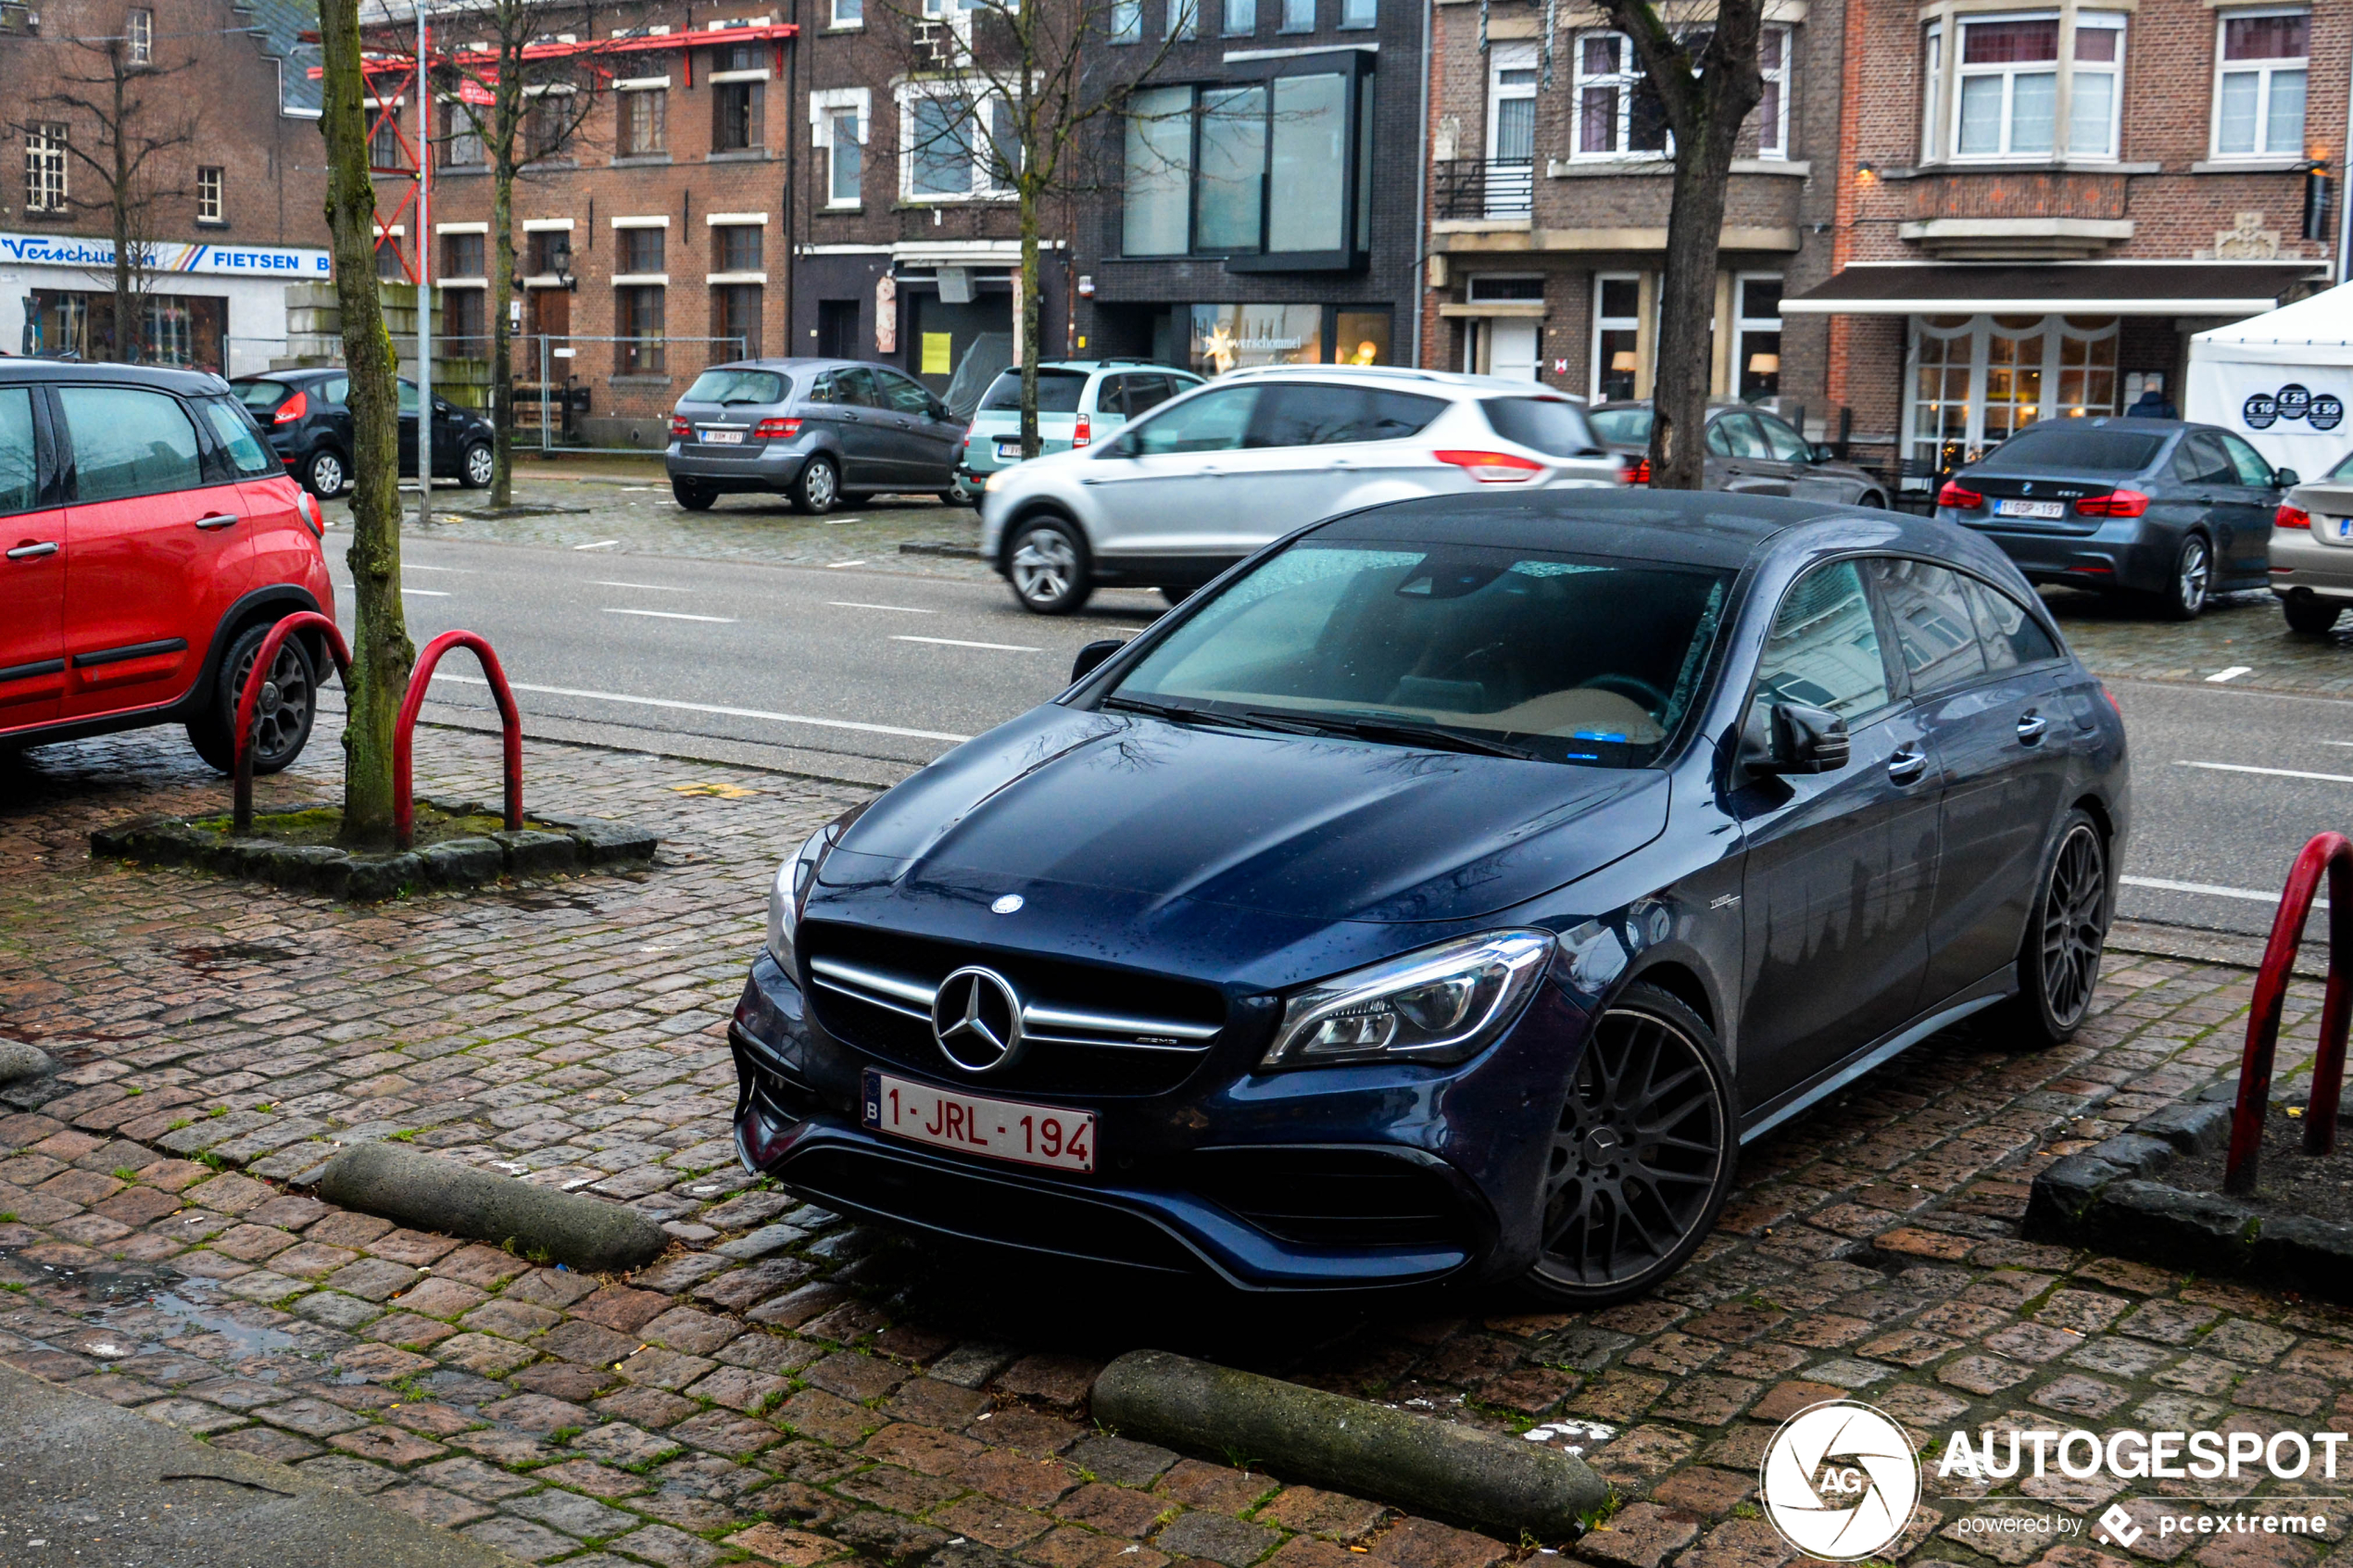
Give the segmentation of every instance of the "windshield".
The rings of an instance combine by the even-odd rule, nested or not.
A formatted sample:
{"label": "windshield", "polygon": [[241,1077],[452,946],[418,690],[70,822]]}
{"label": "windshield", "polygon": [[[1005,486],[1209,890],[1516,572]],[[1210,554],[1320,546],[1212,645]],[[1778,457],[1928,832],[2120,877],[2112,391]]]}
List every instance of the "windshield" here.
{"label": "windshield", "polygon": [[[1076,413],[1088,379],[1087,371],[1039,368],[1038,373],[1038,407],[1040,413]],[[980,404],[981,411],[1018,410],[1021,406],[1022,374],[1017,367],[1000,374]]]}
{"label": "windshield", "polygon": [[1589,415],[1592,425],[1604,441],[1617,446],[1647,447],[1650,443],[1654,413],[1649,408],[1620,408],[1596,410]]}
{"label": "windshield", "polygon": [[2072,473],[2136,473],[2147,468],[2168,437],[2166,433],[2141,433],[2090,426],[2080,421],[2061,420],[2028,427],[1986,458],[1987,466],[2038,472]]}
{"label": "windshield", "polygon": [[683,400],[721,404],[771,405],[786,401],[786,381],[783,375],[768,370],[731,369],[712,369],[701,373],[687,390]]}
{"label": "windshield", "polygon": [[1557,457],[1576,457],[1594,452],[1598,446],[1579,407],[1564,399],[1523,396],[1486,399],[1481,406],[1492,429],[1502,437],[1536,451]]}
{"label": "windshield", "polygon": [[1309,539],[1280,553],[1222,592],[1144,658],[1103,702],[1201,721],[1224,721],[1609,766],[1642,766],[1655,758],[1693,700],[1728,592],[1730,573],[1462,544],[1400,546]]}
{"label": "windshield", "polygon": [[273,409],[290,395],[293,389],[284,383],[263,380],[238,380],[231,383],[231,390],[241,402],[250,408],[262,412]]}

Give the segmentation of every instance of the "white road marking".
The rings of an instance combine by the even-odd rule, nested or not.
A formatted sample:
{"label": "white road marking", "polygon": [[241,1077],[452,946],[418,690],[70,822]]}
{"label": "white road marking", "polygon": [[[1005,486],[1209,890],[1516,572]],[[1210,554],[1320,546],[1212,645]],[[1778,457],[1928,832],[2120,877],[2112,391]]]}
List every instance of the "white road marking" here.
{"label": "white road marking", "polygon": [[826,601],[832,608],[853,608],[899,612],[929,614],[937,612],[927,608],[851,601]]}
{"label": "white road marking", "polygon": [[1042,648],[1018,645],[1007,645],[968,640],[900,634],[893,634],[891,640],[1000,651],[1040,652]]}
{"label": "white road marking", "polygon": [[[2209,896],[2276,906],[2280,900],[2280,894],[2211,884],[2125,875],[2119,879],[2123,885],[2147,889]],[[2317,899],[2315,908],[2328,908],[2328,899]]]}
{"label": "white road marking", "polygon": [[429,571],[459,574],[474,574],[474,569],[461,569],[444,566],[428,565],[403,561],[403,571]]}
{"label": "white road marking", "polygon": [[697,591],[691,588],[670,585],[648,584],[637,583],[600,580],[591,580],[593,585],[611,586],[635,590],[674,592],[687,593]]}
{"label": "white road marking", "polygon": [[2241,666],[2233,666],[2221,671],[2205,678],[2208,684],[2221,684],[2229,682],[2251,671],[2252,667]]}
{"label": "white road marking", "polygon": [[680,612],[667,612],[647,609],[603,607],[602,612],[645,617],[712,623],[735,623],[736,618],[720,617]]}
{"label": "white road marking", "polygon": [[827,570],[832,570],[857,567],[868,564],[864,559],[857,559],[830,563]]}
{"label": "white road marking", "polygon": [[860,516],[846,517],[824,520],[823,526],[838,526],[860,522],[864,520]]}
{"label": "white road marking", "polygon": [[[955,743],[971,739],[967,735],[864,722],[852,721],[589,690],[510,683],[512,691],[556,696],[771,721]],[[438,681],[486,687],[486,679],[444,671],[435,672]]]}
{"label": "white road marking", "polygon": [[2176,759],[2174,764],[2209,771],[2217,771],[2335,783],[2353,784],[2353,776],[2314,771],[2279,769],[2229,763]]}
{"label": "white road marking", "polygon": [[598,550],[616,546],[621,542],[617,540],[607,540],[572,546],[576,551]]}
{"label": "white road marking", "polygon": [[452,596],[448,592],[403,587],[400,591],[404,596]]}

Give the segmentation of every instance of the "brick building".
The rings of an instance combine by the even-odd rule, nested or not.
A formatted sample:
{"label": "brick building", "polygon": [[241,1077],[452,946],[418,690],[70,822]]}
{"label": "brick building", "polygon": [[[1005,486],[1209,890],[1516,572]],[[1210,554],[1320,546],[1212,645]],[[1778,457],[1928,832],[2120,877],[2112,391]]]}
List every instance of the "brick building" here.
{"label": "brick building", "polygon": [[293,0],[47,0],[37,6],[0,2],[0,104],[9,135],[0,175],[0,347],[110,359],[130,349],[132,334],[116,332],[113,273],[114,192],[88,155],[107,162],[109,128],[89,110],[59,101],[60,94],[108,103],[115,59],[121,61],[127,101],[142,107],[120,126],[128,151],[146,155],[147,178],[123,202],[149,258],[134,289],[143,295],[138,340],[148,359],[236,373],[263,369],[286,342],[285,282],[327,275],[323,144],[317,128],[316,44],[302,42],[316,11]]}
{"label": "brick building", "polygon": [[[1671,157],[1660,110],[1644,89],[1629,40],[1610,28],[1598,8],[1561,0],[1550,5],[1435,0],[1428,108],[1429,257],[1423,298],[1425,364],[1534,379],[1593,399],[1650,395],[1655,369],[1656,310],[1671,192]],[[1818,282],[1830,273],[1845,0],[1768,0],[1760,52],[1766,95],[1735,145],[1718,279],[1710,390],[1804,413],[1813,433],[1822,433],[1826,331],[1819,322],[1782,321],[1779,301]]]}
{"label": "brick building", "polygon": [[[551,380],[572,395],[574,433],[593,442],[660,446],[668,409],[704,364],[743,357],[823,354],[893,363],[948,394],[959,369],[982,383],[1011,358],[1015,212],[974,149],[976,118],[958,111],[933,124],[951,87],[920,77],[925,56],[888,0],[741,0],[736,5],[614,8],[592,69],[610,84],[577,132],[518,179],[514,212],[522,302],[514,371],[523,386],[537,382],[542,338]],[[479,144],[452,104],[441,103],[434,135],[432,271],[443,295],[443,335],[455,345],[484,342],[493,182]],[[380,154],[379,213],[391,214],[405,190],[396,145]],[[1057,278],[1044,291],[1051,323],[1062,307]]]}
{"label": "brick building", "polygon": [[1144,356],[1213,374],[1241,366],[1277,362],[1417,363],[1418,185],[1423,7],[1405,0],[1121,0],[1108,8],[1109,34],[1089,67],[1102,76],[1146,82],[1104,129],[1102,196],[1086,203],[1076,232],[1077,344],[1086,353]]}
{"label": "brick building", "polygon": [[2120,411],[2150,386],[2177,403],[2190,332],[2261,311],[2342,274],[2342,216],[2324,177],[2343,168],[2353,12],[2286,0],[1845,0],[1853,46],[1845,53],[1843,149],[1837,169],[1834,276],[1781,305],[1790,321],[1828,322],[1825,398],[1851,410],[1856,455],[1918,493],[1950,467],[2036,417]]}

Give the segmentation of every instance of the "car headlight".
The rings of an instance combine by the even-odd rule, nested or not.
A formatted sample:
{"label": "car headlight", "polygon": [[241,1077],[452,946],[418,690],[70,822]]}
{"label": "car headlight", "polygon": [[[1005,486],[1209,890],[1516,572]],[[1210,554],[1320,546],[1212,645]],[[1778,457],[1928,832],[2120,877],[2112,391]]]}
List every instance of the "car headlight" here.
{"label": "car headlight", "polygon": [[768,897],[766,947],[770,954],[787,975],[799,980],[794,943],[799,915],[820,862],[845,824],[837,822],[812,834],[797,853],[781,865],[772,883]]}
{"label": "car headlight", "polygon": [[1007,468],[994,470],[986,481],[984,488],[986,492],[993,493],[999,490],[1012,470]]}
{"label": "car headlight", "polygon": [[1552,933],[1541,930],[1508,930],[1452,940],[1312,985],[1290,998],[1275,1041],[1259,1063],[1262,1070],[1376,1060],[1461,1061],[1481,1050],[1515,1021],[1535,993],[1555,943]]}

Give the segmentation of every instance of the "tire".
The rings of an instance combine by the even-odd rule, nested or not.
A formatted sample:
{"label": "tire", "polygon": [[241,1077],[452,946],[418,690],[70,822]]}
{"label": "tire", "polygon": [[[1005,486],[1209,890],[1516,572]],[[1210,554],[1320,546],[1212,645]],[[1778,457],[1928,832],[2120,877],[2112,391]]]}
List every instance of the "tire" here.
{"label": "tire", "polygon": [[2205,608],[2211,596],[2214,567],[2210,544],[2203,534],[2193,533],[2184,538],[2175,558],[2171,584],[2158,594],[2158,612],[2162,619],[2177,621],[2195,620]]}
{"label": "tire", "polygon": [[2324,635],[2332,632],[2339,620],[2343,607],[2334,600],[2315,597],[2284,598],[2282,605],[2286,622],[2293,632],[2309,635]]}
{"label": "tire", "polygon": [[1058,517],[1047,516],[1026,519],[1012,529],[1007,545],[1007,577],[1016,597],[1025,608],[1040,615],[1066,615],[1085,606],[1094,588],[1087,546],[1076,525]]}
{"label": "tire", "polygon": [[461,487],[468,489],[484,489],[490,485],[495,476],[496,460],[494,449],[489,443],[476,442],[467,445],[461,453],[459,467],[459,478]]}
{"label": "tire", "polygon": [[1689,1006],[1657,987],[1636,981],[1602,1012],[1588,1038],[1556,1127],[1540,1200],[1541,1251],[1521,1283],[1546,1302],[1571,1309],[1597,1308],[1646,1293],[1683,1265],[1710,1230],[1732,1185],[1739,1160],[1732,1082],[1713,1031]]}
{"label": "tire", "polygon": [[348,467],[342,454],[330,446],[320,446],[304,460],[299,481],[313,495],[321,499],[333,498],[343,494],[350,483]]}
{"label": "tire", "polygon": [[2066,1042],[2082,1024],[2095,989],[2111,911],[2107,844],[2090,815],[2077,807],[2063,819],[2053,847],[2043,865],[2019,960],[2020,990],[2007,1010],[2027,1049],[2038,1049]]}
{"label": "tire", "polygon": [[[256,776],[280,771],[298,759],[311,733],[316,716],[317,679],[308,651],[299,635],[282,643],[272,673],[272,685],[265,688],[256,710],[258,729],[253,758]],[[234,766],[233,730],[240,688],[274,621],[265,621],[247,628],[233,640],[219,668],[212,701],[205,711],[185,725],[190,741],[201,759],[222,774],[232,773]]]}
{"label": "tire", "polygon": [[681,507],[693,511],[705,511],[711,508],[717,497],[715,490],[687,480],[673,478],[672,484],[673,498]]}
{"label": "tire", "polygon": [[1868,508],[1885,509],[1887,506],[1884,496],[1876,492],[1869,492],[1862,495],[1856,504],[1860,507]]}
{"label": "tire", "polygon": [[786,495],[794,509],[805,515],[820,515],[830,509],[840,497],[840,475],[835,460],[824,452],[812,456],[787,487]]}

